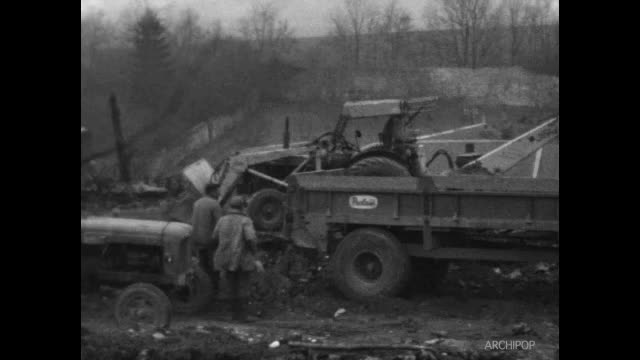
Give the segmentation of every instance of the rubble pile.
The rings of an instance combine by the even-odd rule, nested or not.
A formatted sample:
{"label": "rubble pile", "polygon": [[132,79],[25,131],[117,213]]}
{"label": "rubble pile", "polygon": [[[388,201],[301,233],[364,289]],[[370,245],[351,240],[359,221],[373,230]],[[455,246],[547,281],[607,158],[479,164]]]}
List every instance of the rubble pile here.
{"label": "rubble pile", "polygon": [[258,256],[267,270],[263,273],[254,275],[252,281],[252,302],[258,307],[286,308],[292,306],[295,299],[301,296],[309,296],[325,292],[330,287],[327,272],[328,258],[319,258],[316,252],[289,246],[285,248],[273,248],[261,250]]}
{"label": "rubble pile", "polygon": [[559,284],[559,265],[541,262],[524,266],[514,264],[497,266],[474,264],[454,264],[450,265],[448,276],[445,282],[445,292],[458,295],[463,294],[490,298],[507,299],[513,299],[546,303],[554,303],[558,302]]}

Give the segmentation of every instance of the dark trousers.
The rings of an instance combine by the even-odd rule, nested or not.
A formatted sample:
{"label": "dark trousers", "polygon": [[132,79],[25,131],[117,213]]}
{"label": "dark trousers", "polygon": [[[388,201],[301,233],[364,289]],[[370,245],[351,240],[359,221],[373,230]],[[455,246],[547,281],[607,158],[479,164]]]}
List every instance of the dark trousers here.
{"label": "dark trousers", "polygon": [[211,279],[211,281],[215,283],[216,281],[215,275],[213,267],[213,256],[214,250],[206,247],[202,247],[197,249],[198,259],[202,268],[208,275]]}
{"label": "dark trousers", "polygon": [[198,258],[202,268],[205,272],[211,276],[213,275],[213,266],[212,262],[213,254],[213,250],[206,248],[203,247],[198,249]]}
{"label": "dark trousers", "polygon": [[213,287],[214,293],[218,291],[219,285],[219,280],[214,268],[213,262],[213,258],[214,250],[209,248],[199,248],[197,251],[197,255],[201,268],[208,274],[211,281]]}
{"label": "dark trousers", "polygon": [[249,295],[250,277],[250,272],[238,270],[239,271],[226,271],[225,274],[226,281],[228,288],[231,304],[232,316],[234,320],[247,320],[247,304]]}

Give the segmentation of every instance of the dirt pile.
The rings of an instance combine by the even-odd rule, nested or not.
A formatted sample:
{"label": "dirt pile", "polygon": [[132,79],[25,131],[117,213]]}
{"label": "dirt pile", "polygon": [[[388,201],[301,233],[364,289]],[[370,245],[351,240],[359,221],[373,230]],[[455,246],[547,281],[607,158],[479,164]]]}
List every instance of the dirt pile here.
{"label": "dirt pile", "polygon": [[295,299],[301,295],[309,296],[326,292],[330,285],[327,272],[328,258],[320,258],[315,251],[310,251],[290,246],[284,247],[277,245],[265,245],[258,256],[265,266],[265,273],[253,275],[252,281],[251,302],[255,308],[279,310],[290,308],[294,305]]}
{"label": "dirt pile", "polygon": [[[512,299],[545,303],[554,303],[558,301],[559,283],[559,264],[539,262],[527,265],[517,264],[494,264],[463,262],[449,264],[449,268],[437,289],[428,289],[423,286],[411,286],[404,295],[405,298],[424,295],[449,295],[467,297],[472,296],[485,298]],[[317,253],[290,246],[286,248],[261,250],[260,257],[265,265],[266,273],[255,275],[253,282],[253,302],[274,305],[294,306],[299,303],[304,303],[306,298],[329,297],[336,300],[334,306],[339,306],[344,298],[338,295],[336,290],[332,284],[328,257],[318,257]],[[418,281],[421,277],[419,268],[413,267]],[[366,306],[385,306],[375,301]],[[333,308],[331,314],[337,309]],[[393,304],[398,305],[397,301]]]}
{"label": "dirt pile", "polygon": [[476,296],[485,298],[506,299],[513,299],[531,302],[537,302],[545,304],[553,304],[559,301],[559,265],[540,262],[523,266],[516,264],[489,265],[485,264],[457,264],[451,265],[445,282],[441,291],[447,294],[464,297]]}

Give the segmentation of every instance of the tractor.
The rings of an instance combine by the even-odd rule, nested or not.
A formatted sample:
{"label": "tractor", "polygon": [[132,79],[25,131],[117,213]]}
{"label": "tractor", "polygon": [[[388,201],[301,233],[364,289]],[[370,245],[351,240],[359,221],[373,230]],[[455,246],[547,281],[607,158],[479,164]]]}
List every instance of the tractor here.
{"label": "tractor", "polygon": [[[348,161],[341,163],[332,163],[329,158],[328,168],[345,168],[348,175],[357,176],[419,176],[422,172],[418,161],[417,138],[407,130],[414,119],[421,113],[431,110],[437,101],[437,97],[425,97],[406,100],[381,100],[350,102],[345,103],[342,113],[333,132],[323,135],[330,140],[329,157],[337,150],[346,149],[349,154]],[[344,135],[347,124],[351,121],[381,116],[388,117],[382,132],[378,134],[379,142],[360,148],[358,141],[362,135],[360,131],[356,130],[356,144],[351,144],[346,140]]]}
{"label": "tractor", "polygon": [[172,311],[187,313],[197,312],[207,305],[213,295],[213,286],[211,276],[192,255],[190,235],[192,226],[184,223],[107,217],[89,217],[81,219],[81,292],[90,292],[95,290],[101,285],[108,285],[124,289],[117,297],[114,310],[117,323],[124,328],[141,327],[155,328],[168,326]]}
{"label": "tractor", "polygon": [[[220,185],[220,201],[224,205],[232,193],[248,196],[248,213],[259,230],[271,231],[279,230],[284,222],[284,205],[285,195],[283,191],[287,188],[286,177],[301,172],[346,168],[350,175],[373,176],[417,176],[421,175],[415,136],[408,136],[407,126],[421,113],[430,110],[438,99],[432,96],[407,100],[380,100],[349,102],[344,104],[343,109],[333,130],[322,134],[312,141],[289,144],[288,120],[286,123],[283,145],[273,145],[244,150],[231,156],[212,168],[205,161],[201,160],[184,169],[184,174],[198,189],[202,189],[205,183],[212,182]],[[357,120],[376,118],[381,116],[388,117],[383,130],[378,136],[379,142],[360,148],[362,133],[356,129],[354,141],[348,141],[346,134],[348,125]],[[173,219],[188,221],[190,206],[184,205]]]}

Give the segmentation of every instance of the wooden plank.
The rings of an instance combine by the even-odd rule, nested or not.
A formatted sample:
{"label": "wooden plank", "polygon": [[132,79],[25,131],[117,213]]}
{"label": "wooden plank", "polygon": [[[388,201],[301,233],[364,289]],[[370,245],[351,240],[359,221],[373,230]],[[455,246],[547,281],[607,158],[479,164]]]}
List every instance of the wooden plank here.
{"label": "wooden plank", "polygon": [[433,144],[494,144],[498,146],[506,143],[506,140],[486,139],[430,139],[418,142],[421,146]]}
{"label": "wooden plank", "polygon": [[288,186],[289,185],[285,182],[267,175],[252,169],[247,169],[247,172],[253,175],[272,182],[283,187],[287,188]]}
{"label": "wooden plank", "polygon": [[[436,133],[426,135],[418,136],[417,139],[418,143],[426,142],[424,140],[432,139],[436,137],[442,137],[462,133],[466,131],[475,130],[479,130],[487,125],[484,123],[475,124],[454,129],[452,129]],[[445,141],[451,141],[450,139]],[[467,141],[471,143],[471,140]],[[478,141],[477,139],[472,141]]]}
{"label": "wooden plank", "polygon": [[540,166],[540,162],[542,157],[543,148],[541,148],[537,150],[535,154],[535,158],[534,163],[532,177],[537,179]]}

